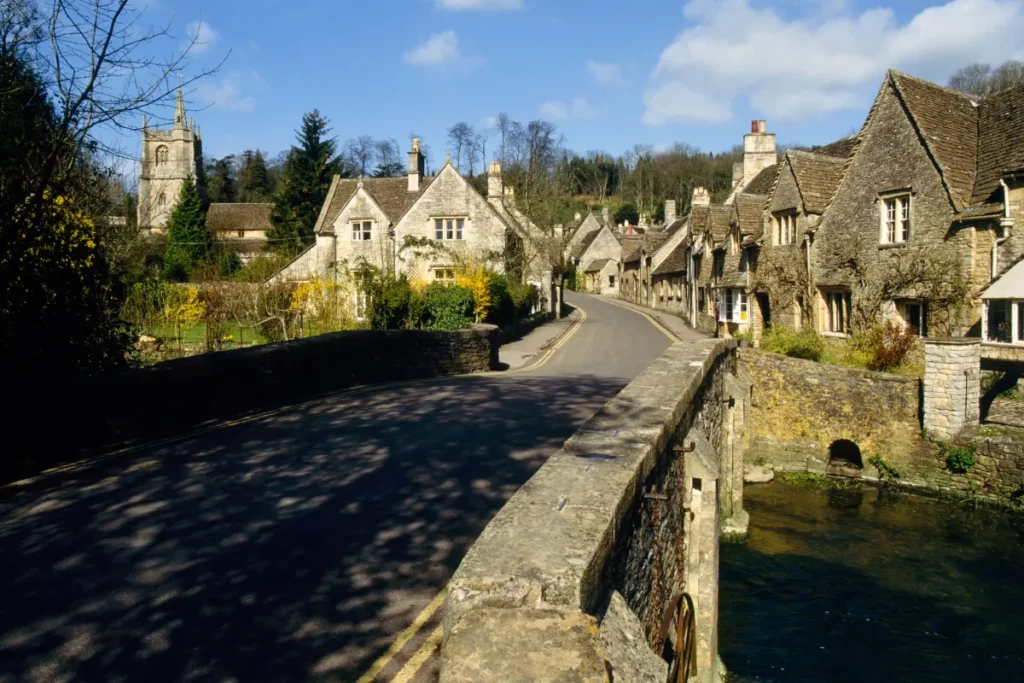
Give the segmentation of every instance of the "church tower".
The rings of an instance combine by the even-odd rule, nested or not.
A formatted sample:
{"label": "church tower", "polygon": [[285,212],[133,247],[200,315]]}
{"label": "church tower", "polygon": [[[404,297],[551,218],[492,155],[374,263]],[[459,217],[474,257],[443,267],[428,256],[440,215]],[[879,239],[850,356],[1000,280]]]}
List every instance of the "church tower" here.
{"label": "church tower", "polygon": [[199,183],[201,177],[202,151],[201,135],[192,120],[186,118],[182,92],[179,87],[172,128],[168,130],[148,127],[146,120],[143,120],[141,172],[139,181],[138,224],[142,230],[159,234],[165,233],[171,215],[177,203],[184,180],[190,175]]}

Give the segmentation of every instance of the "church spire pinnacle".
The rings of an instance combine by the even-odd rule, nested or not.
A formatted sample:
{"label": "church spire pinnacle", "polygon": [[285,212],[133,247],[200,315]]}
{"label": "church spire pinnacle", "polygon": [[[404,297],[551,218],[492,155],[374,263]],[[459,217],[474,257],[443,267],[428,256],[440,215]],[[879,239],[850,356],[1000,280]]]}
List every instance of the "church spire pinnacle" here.
{"label": "church spire pinnacle", "polygon": [[182,88],[178,87],[174,119],[174,126],[177,128],[186,126],[186,122]]}

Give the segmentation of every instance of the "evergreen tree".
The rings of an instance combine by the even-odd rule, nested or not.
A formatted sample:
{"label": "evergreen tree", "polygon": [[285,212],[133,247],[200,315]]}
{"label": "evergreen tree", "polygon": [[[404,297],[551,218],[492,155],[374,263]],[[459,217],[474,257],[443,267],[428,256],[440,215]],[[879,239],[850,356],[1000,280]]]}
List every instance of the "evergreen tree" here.
{"label": "evergreen tree", "polygon": [[264,154],[259,150],[246,150],[243,154],[241,168],[239,174],[240,180],[238,194],[238,201],[251,203],[267,201],[270,195],[270,180],[268,174],[268,170]]}
{"label": "evergreen tree", "polygon": [[233,169],[234,155],[229,155],[221,159],[215,159],[207,167],[207,190],[208,198],[211,203],[232,203],[238,201]]}
{"label": "evergreen tree", "polygon": [[195,267],[208,263],[212,246],[212,239],[206,224],[206,218],[200,194],[193,178],[189,176],[183,184],[178,201],[169,221],[168,246],[165,258],[164,273],[167,280],[184,281]]}
{"label": "evergreen tree", "polygon": [[329,122],[317,110],[303,116],[302,128],[297,133],[298,146],[293,146],[285,165],[282,178],[283,186],[276,200],[271,216],[272,228],[267,232],[271,247],[281,251],[297,251],[314,242],[314,227],[334,175],[338,170],[338,160],[336,156],[336,140],[329,136]]}

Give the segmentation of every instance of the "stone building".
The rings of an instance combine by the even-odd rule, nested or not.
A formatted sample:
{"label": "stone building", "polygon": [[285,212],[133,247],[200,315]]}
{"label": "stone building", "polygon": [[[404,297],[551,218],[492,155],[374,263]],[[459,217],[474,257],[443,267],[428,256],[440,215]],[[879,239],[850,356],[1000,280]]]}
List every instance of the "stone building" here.
{"label": "stone building", "polygon": [[191,119],[186,117],[182,92],[179,88],[172,126],[169,130],[149,127],[144,118],[142,130],[142,143],[137,212],[138,225],[143,232],[161,234],[166,232],[169,219],[177,203],[183,183],[190,176],[197,180],[201,178],[202,164],[202,140],[200,131]]}
{"label": "stone building", "polygon": [[618,294],[618,271],[622,256],[622,246],[616,236],[608,226],[604,225],[594,230],[578,243],[577,252],[573,256],[573,261],[577,266],[578,271],[585,274],[586,291],[605,295]]}
{"label": "stone building", "polygon": [[335,176],[315,226],[316,242],[282,269],[276,279],[300,281],[316,277],[332,279],[358,273],[362,268],[373,267],[389,272],[404,273],[416,282],[451,282],[460,263],[484,264],[495,270],[503,270],[506,240],[519,239],[525,246],[527,280],[538,287],[549,308],[558,295],[553,291],[551,269],[542,252],[544,239],[539,230],[515,209],[514,193],[503,185],[500,164],[490,164],[487,197],[482,197],[448,160],[435,177],[426,176],[419,141],[414,139],[409,155],[409,168],[406,178],[343,179]]}
{"label": "stone building", "polygon": [[207,214],[207,226],[212,236],[227,248],[239,254],[245,264],[262,253],[267,243],[267,233],[271,226],[270,218],[274,205],[270,203],[215,203],[210,205]]}

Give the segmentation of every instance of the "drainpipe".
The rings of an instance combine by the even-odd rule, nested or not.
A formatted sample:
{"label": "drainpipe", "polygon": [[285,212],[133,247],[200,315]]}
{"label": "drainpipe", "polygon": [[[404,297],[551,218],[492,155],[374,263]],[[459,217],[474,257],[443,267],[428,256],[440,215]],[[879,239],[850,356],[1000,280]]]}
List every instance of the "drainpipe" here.
{"label": "drainpipe", "polygon": [[1002,187],[1004,196],[1004,214],[1000,222],[999,232],[1002,236],[997,238],[993,241],[991,257],[991,270],[990,281],[995,279],[998,273],[998,247],[1002,245],[1010,236],[1010,230],[1013,226],[1013,221],[1010,216],[1009,188],[1004,178],[999,180]]}

